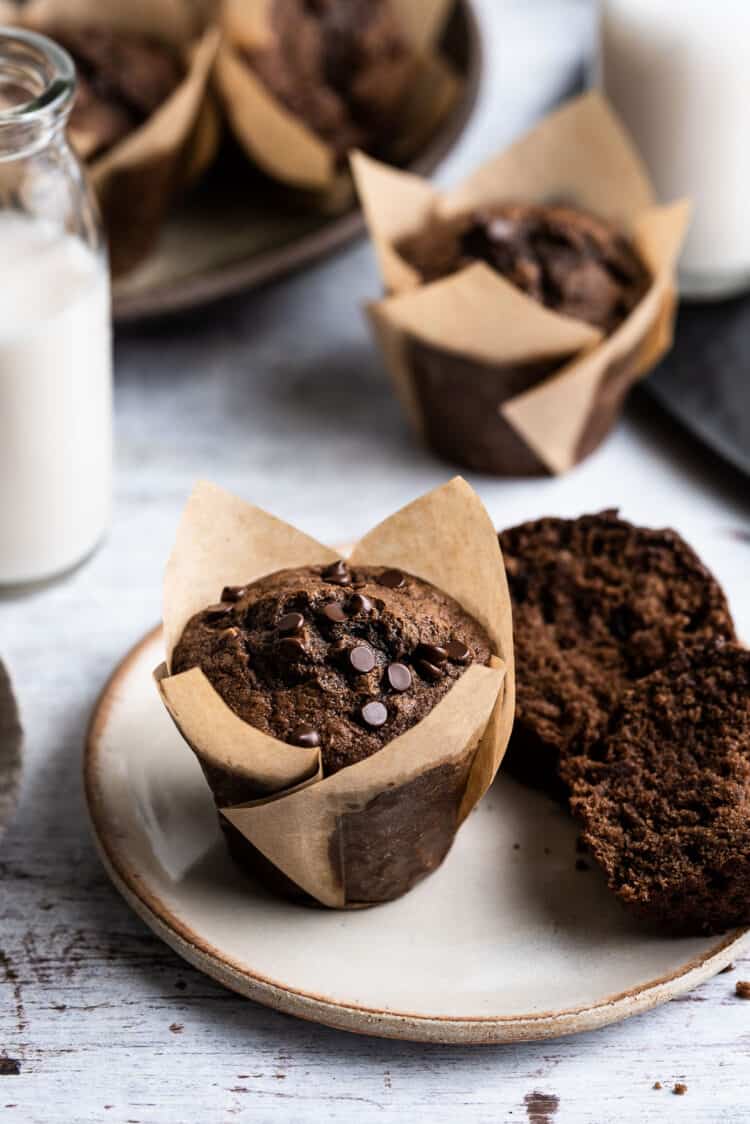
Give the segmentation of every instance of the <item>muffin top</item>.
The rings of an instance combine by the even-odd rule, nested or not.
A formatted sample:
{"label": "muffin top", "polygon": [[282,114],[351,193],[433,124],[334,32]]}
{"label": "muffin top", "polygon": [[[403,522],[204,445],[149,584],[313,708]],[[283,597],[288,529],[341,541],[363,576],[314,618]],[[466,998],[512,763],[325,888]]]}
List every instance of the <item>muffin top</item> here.
{"label": "muffin top", "polygon": [[404,40],[388,0],[274,0],[271,9],[272,44],[267,47],[246,52],[247,59],[272,94],[331,146],[341,161],[351,147],[368,145],[391,123],[396,105],[401,101],[413,62],[412,53]]}
{"label": "muffin top", "polygon": [[750,653],[734,644],[702,646],[678,653],[671,662],[627,691],[603,738],[586,757],[570,759],[567,769],[572,809],[582,819],[584,841],[606,873],[611,888],[634,912],[681,932],[717,931],[750,923]]}
{"label": "muffin top", "polygon": [[433,225],[403,240],[398,247],[400,254],[415,268],[425,282],[436,280],[479,260],[485,262],[532,299],[556,312],[586,322],[610,334],[629,314],[648,289],[650,275],[628,239],[614,225],[572,207],[517,203],[508,203],[480,210],[449,223]]}
{"label": "muffin top", "polygon": [[173,674],[199,666],[225,702],[241,719],[279,740],[302,746],[319,746],[326,776],[371,755],[420,721],[438,702],[472,662],[489,663],[491,643],[484,629],[453,599],[429,583],[399,570],[362,566],[351,567],[341,561],[328,566],[281,570],[246,586],[224,588],[220,602],[197,613],[187,624],[171,658]]}
{"label": "muffin top", "polygon": [[46,32],[67,50],[75,63],[77,75],[77,91],[68,126],[69,137],[79,156],[86,161],[103,154],[144,122],[164,102],[181,80],[182,66],[175,52],[164,44],[148,37],[92,25],[47,27]]}
{"label": "muffin top", "polygon": [[513,610],[517,687],[516,721],[507,758],[508,768],[523,779],[556,791],[558,765],[597,739],[625,691],[635,682],[664,665],[680,647],[734,638],[734,628],[724,593],[715,578],[675,530],[634,527],[611,510],[574,519],[543,518],[500,533]]}

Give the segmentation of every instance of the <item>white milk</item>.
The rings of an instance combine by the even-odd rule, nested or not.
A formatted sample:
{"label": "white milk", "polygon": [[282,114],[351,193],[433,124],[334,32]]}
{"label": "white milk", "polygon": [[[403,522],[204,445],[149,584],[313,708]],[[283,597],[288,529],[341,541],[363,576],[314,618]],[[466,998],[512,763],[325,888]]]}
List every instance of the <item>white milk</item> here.
{"label": "white milk", "polygon": [[0,213],[0,583],[19,583],[47,578],[74,565],[95,547],[109,523],[111,495],[112,427],[109,285],[105,265],[77,239],[40,221],[7,211]]}
{"label": "white milk", "polygon": [[716,290],[739,286],[750,274],[750,226],[747,203],[750,187],[750,0],[603,0],[601,7],[601,78],[605,91],[633,135],[654,180],[660,199],[665,202],[687,194],[694,198],[694,215],[680,264],[683,275]]}

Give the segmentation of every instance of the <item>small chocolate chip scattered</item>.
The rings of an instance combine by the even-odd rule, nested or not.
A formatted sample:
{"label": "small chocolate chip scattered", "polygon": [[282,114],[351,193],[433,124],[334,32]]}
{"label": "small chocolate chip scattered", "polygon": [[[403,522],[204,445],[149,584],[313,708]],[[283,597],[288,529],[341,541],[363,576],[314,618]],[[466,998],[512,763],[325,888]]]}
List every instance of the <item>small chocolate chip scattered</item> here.
{"label": "small chocolate chip scattered", "polygon": [[750,1000],[750,981],[741,980],[736,982],[735,989],[735,993],[738,998],[746,1000]]}
{"label": "small chocolate chip scattered", "polygon": [[291,660],[298,659],[305,653],[305,646],[303,640],[295,636],[291,637],[284,637],[279,640],[275,648],[281,656]]}
{"label": "small chocolate chip scattered", "polygon": [[342,585],[347,585],[351,584],[351,576],[347,567],[343,560],[339,560],[324,568],[321,575],[324,580],[332,584]]}
{"label": "small chocolate chip scattered", "polygon": [[412,684],[412,678],[410,670],[405,664],[395,662],[389,665],[386,673],[388,682],[391,688],[396,691],[401,692],[408,690]]}
{"label": "small chocolate chip scattered", "polygon": [[290,612],[283,616],[278,622],[276,627],[278,632],[282,635],[291,635],[301,632],[304,626],[304,618],[302,614],[298,612]]}
{"label": "small chocolate chip scattered", "polygon": [[403,573],[397,569],[388,569],[381,574],[377,579],[378,583],[388,588],[395,589],[401,588],[405,583],[405,579]]}
{"label": "small chocolate chip scattered", "polygon": [[676,1095],[684,1095],[688,1092],[688,1087],[685,1083],[678,1082],[674,1084],[672,1092]]}
{"label": "small chocolate chip scattered", "polygon": [[239,601],[245,594],[247,587],[245,586],[225,586],[222,592],[221,597],[221,601],[233,603]]}
{"label": "small chocolate chip scattered", "polygon": [[437,665],[447,662],[448,654],[446,648],[436,645],[423,643],[418,646],[417,655],[432,664]]}
{"label": "small chocolate chip scattered", "polygon": [[321,742],[320,735],[316,729],[306,723],[301,723],[291,732],[289,740],[292,744],[306,748],[311,748],[319,746]]}
{"label": "small chocolate chip scattered", "polygon": [[444,673],[440,667],[424,659],[419,659],[415,665],[417,670],[423,678],[433,681],[438,681],[443,677]]}
{"label": "small chocolate chip scattered", "polygon": [[346,607],[348,614],[353,616],[361,612],[369,612],[372,608],[372,602],[366,596],[356,593],[350,597]]}
{"label": "small chocolate chip scattered", "polygon": [[334,657],[338,657],[349,649],[349,644],[347,640],[342,638],[332,643],[328,649],[328,654]]}
{"label": "small chocolate chip scattered", "polygon": [[386,707],[382,702],[376,701],[371,701],[364,705],[361,709],[360,713],[363,721],[368,725],[375,728],[384,725],[388,717],[388,712]]}
{"label": "small chocolate chip scattered", "polygon": [[662,1089],[662,1085],[660,1081],[655,1081],[653,1085],[653,1089],[656,1090],[660,1090]]}
{"label": "small chocolate chip scattered", "polygon": [[358,645],[349,652],[349,662],[353,670],[360,674],[366,674],[373,670],[375,666],[375,657],[371,649],[365,645]]}
{"label": "small chocolate chip scattered", "polygon": [[453,639],[446,644],[446,650],[450,660],[459,663],[464,663],[468,661],[471,653],[467,645],[461,641]]}
{"label": "small chocolate chip scattered", "polygon": [[324,606],[322,611],[324,616],[330,621],[336,623],[347,621],[347,615],[341,602],[333,601],[328,603]]}

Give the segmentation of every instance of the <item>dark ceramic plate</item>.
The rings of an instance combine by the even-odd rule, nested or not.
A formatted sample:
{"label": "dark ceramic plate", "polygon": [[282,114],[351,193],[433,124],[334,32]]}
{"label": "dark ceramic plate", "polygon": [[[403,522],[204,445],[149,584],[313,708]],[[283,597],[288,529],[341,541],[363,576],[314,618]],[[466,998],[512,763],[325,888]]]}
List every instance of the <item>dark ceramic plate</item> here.
{"label": "dark ceramic plate", "polygon": [[714,451],[745,473],[750,474],[750,295],[716,303],[695,304],[685,303],[680,308],[674,349],[645,385],[663,407]]}
{"label": "dark ceramic plate", "polygon": [[[302,266],[348,242],[365,230],[362,215],[357,207],[340,216],[328,217],[303,210],[275,184],[253,171],[244,156],[227,143],[212,170],[192,194],[176,207],[165,225],[156,250],[135,272],[113,286],[114,316],[118,322],[134,321],[185,310],[269,281]],[[441,41],[441,51],[463,81],[458,101],[407,168],[422,175],[432,171],[461,135],[475,103],[482,67],[479,31],[470,0],[458,0]]]}

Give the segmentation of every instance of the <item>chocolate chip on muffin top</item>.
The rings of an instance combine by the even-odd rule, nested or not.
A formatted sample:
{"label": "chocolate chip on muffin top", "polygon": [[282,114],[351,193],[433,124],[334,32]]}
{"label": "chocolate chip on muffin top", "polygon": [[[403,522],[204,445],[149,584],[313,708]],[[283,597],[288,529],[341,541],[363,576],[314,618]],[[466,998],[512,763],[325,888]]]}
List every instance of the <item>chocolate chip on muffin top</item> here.
{"label": "chocolate chip on muffin top", "polygon": [[190,619],[172,656],[173,674],[199,666],[224,700],[244,721],[289,744],[320,747],[326,775],[371,755],[424,718],[472,662],[489,663],[491,643],[483,628],[452,598],[425,581],[399,570],[349,565],[340,560],[326,567],[308,567],[279,571],[244,587],[225,587],[220,601]]}
{"label": "chocolate chip on muffin top", "polygon": [[508,203],[477,211],[448,224],[432,226],[402,241],[398,249],[426,282],[436,280],[477,261],[484,261],[533,300],[559,313],[585,321],[609,334],[626,318],[647,290],[651,276],[629,240],[613,225],[590,214],[567,206]]}

